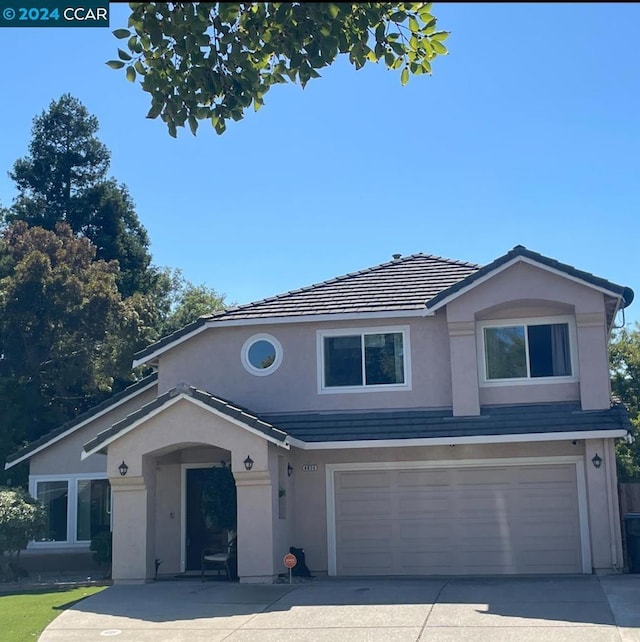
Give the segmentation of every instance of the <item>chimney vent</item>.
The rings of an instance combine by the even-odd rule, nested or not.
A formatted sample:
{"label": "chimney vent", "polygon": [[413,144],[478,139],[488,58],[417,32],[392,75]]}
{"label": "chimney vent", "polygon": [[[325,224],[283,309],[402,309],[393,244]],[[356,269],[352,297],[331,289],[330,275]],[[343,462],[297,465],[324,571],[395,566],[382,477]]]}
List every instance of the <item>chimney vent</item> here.
{"label": "chimney vent", "polygon": [[393,260],[397,260],[401,258],[402,255],[398,253],[392,255]]}

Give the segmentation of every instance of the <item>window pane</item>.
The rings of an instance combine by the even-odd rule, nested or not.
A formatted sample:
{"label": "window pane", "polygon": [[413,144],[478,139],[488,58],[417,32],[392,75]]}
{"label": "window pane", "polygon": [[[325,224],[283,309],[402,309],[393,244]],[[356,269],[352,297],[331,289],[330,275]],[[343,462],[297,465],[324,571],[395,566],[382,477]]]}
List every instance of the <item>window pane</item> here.
{"label": "window pane", "polygon": [[271,342],[264,340],[258,340],[251,345],[247,354],[247,359],[252,366],[257,369],[265,369],[271,366],[275,362],[276,356],[276,348]]}
{"label": "window pane", "polygon": [[527,378],[526,363],[526,352],[524,326],[484,328],[486,366],[487,370],[487,379]]}
{"label": "window pane", "polygon": [[67,541],[68,481],[52,481],[50,482],[37,482],[37,499],[43,502],[47,510],[47,534],[44,538],[45,541]]}
{"label": "window pane", "polygon": [[108,480],[78,480],[77,514],[77,541],[89,541],[99,533],[110,529],[109,505],[110,495],[110,485]]}
{"label": "window pane", "polygon": [[531,377],[571,376],[571,365],[569,343],[568,323],[561,324],[537,325],[527,327],[528,336]]}
{"label": "window pane", "polygon": [[324,374],[326,387],[363,385],[362,369],[361,335],[353,336],[324,337]]}
{"label": "window pane", "polygon": [[366,381],[366,385],[399,384],[404,383],[403,338],[402,333],[390,333],[388,334],[368,334],[364,336]]}

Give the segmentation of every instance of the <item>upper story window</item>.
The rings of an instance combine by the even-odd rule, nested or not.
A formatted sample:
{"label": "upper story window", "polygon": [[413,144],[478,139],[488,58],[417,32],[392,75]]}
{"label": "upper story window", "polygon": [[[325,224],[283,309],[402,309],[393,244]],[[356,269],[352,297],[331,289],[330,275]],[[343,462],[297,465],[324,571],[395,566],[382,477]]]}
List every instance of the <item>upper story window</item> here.
{"label": "upper story window", "polygon": [[264,333],[253,335],[253,336],[246,340],[241,351],[241,361],[246,370],[252,374],[258,376],[265,376],[271,374],[280,366],[283,356],[283,351],[280,343],[274,336]]}
{"label": "upper story window", "polygon": [[318,332],[319,350],[319,387],[321,391],[345,392],[378,389],[382,387],[408,389],[408,327],[395,328],[353,329],[324,331]]}
{"label": "upper story window", "polygon": [[481,323],[479,327],[482,355],[482,382],[486,384],[494,382],[515,383],[543,381],[553,378],[575,379],[574,357],[575,353],[573,324],[568,317],[556,317],[547,319],[507,320]]}

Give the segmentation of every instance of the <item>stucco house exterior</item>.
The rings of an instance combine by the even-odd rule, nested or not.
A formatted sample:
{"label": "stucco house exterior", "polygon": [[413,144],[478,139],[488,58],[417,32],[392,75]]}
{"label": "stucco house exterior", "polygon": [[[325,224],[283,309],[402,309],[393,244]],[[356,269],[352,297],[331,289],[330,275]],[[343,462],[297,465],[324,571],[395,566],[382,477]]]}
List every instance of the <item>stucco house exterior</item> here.
{"label": "stucco house exterior", "polygon": [[632,290],[518,246],[484,267],[423,254],[400,257],[367,269],[202,318],[140,352],[133,365],[152,365],[155,373],[7,459],[6,468],[30,460],[30,491],[50,505],[49,541],[32,543],[33,550],[87,549],[91,533],[110,524],[113,530],[113,577],[115,582],[141,582],[154,577],[156,560],[162,560],[160,573],[169,575],[198,570],[206,528],[199,517],[203,470],[230,466],[237,488],[237,571],[241,582],[269,582],[283,570],[282,558],[292,545],[305,548],[307,564],[313,573],[334,576],[615,572],[623,567],[617,496],[614,442],[630,429],[625,407],[611,402],[608,363],[608,340],[618,312],[633,301]]}

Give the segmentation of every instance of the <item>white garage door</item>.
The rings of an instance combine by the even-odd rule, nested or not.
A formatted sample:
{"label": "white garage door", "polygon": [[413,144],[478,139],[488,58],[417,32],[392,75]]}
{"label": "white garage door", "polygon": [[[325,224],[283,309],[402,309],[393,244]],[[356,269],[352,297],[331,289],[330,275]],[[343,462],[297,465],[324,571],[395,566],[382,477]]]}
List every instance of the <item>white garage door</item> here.
{"label": "white garage door", "polygon": [[576,474],[576,466],[572,464],[529,465],[428,469],[356,470],[335,472],[336,571],[338,575],[386,575],[580,573],[582,569]]}

